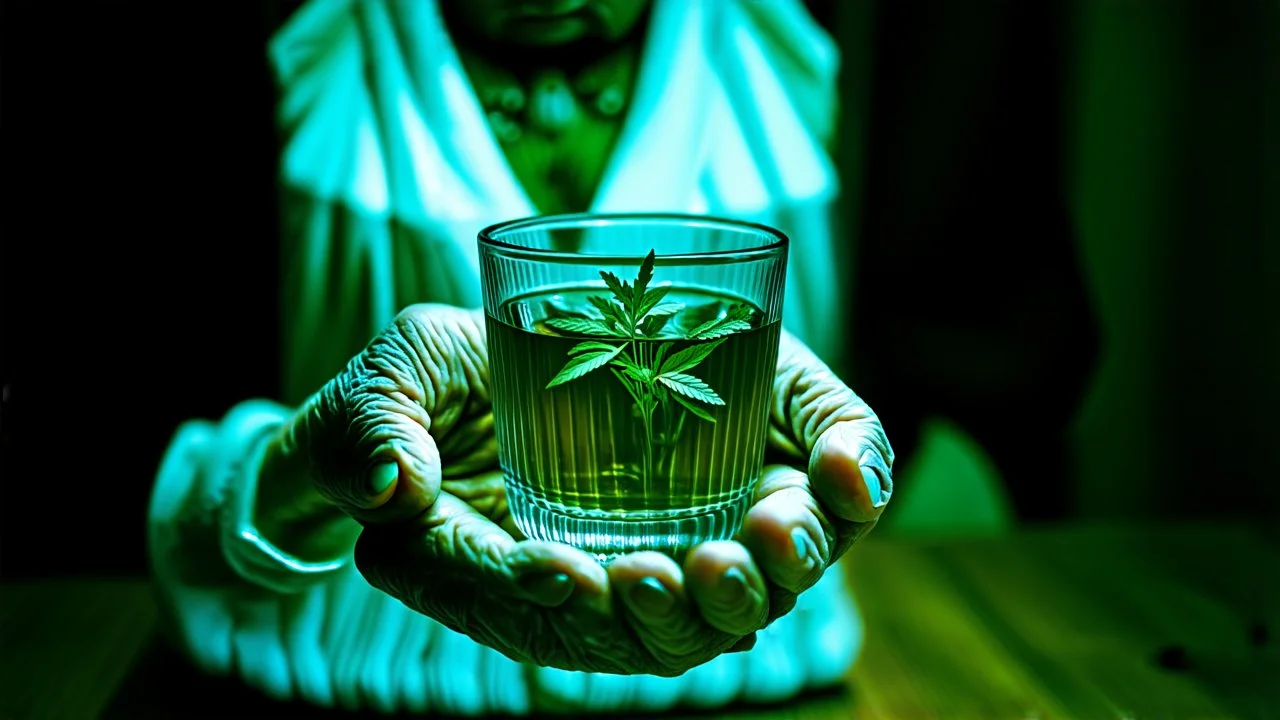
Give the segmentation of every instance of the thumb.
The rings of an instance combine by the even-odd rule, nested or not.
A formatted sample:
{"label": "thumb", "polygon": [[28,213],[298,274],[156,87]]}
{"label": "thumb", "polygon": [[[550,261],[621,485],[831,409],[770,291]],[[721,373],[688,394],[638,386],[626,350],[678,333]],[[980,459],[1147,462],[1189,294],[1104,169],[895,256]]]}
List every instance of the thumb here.
{"label": "thumb", "polygon": [[415,391],[371,368],[360,356],[318,393],[308,405],[304,417],[306,438],[302,445],[308,449],[314,482],[319,493],[363,525],[392,523],[417,516],[433,503],[441,487],[442,469],[438,446],[428,430],[432,422],[426,409],[412,398]]}
{"label": "thumb", "polygon": [[480,412],[487,404],[487,367],[483,330],[476,313],[440,305],[420,305],[407,308],[308,403],[304,418],[306,436],[297,443],[307,451],[318,492],[364,525],[392,523],[417,516],[433,504],[441,491],[442,461],[437,436],[446,439],[468,412]]}
{"label": "thumb", "polygon": [[417,516],[434,502],[441,486],[442,468],[435,441],[421,424],[400,420],[398,414],[380,414],[368,422],[371,433],[357,443],[356,457],[367,457],[364,468],[352,479],[337,477],[327,480],[324,473],[320,477],[322,482],[333,486],[347,497],[339,504],[344,511],[363,524],[391,523]]}
{"label": "thumb", "polygon": [[846,520],[865,522],[876,518],[886,505],[892,492],[893,450],[874,411],[841,380],[808,348],[792,335],[784,333],[781,343],[771,411],[771,436],[774,446],[799,464],[807,463],[812,490],[835,514]]}

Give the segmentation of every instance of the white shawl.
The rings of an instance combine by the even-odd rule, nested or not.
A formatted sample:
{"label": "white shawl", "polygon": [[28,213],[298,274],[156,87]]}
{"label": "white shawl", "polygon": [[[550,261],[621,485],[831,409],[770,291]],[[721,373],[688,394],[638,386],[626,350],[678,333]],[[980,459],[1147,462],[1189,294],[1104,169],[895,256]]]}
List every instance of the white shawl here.
{"label": "white shawl", "polygon": [[[480,306],[476,233],[491,223],[537,214],[492,134],[434,4],[429,0],[326,0],[305,5],[272,40],[270,54],[281,91],[278,120],[282,135],[284,367],[285,402],[298,403],[332,376],[405,306],[419,301]],[[823,144],[835,114],[836,49],[796,1],[656,0],[629,113],[590,210],[604,212],[645,211],[706,213],[775,225],[792,236],[784,324],[830,363],[838,349],[843,319],[833,297],[837,281],[829,214],[837,191],[836,176]]]}

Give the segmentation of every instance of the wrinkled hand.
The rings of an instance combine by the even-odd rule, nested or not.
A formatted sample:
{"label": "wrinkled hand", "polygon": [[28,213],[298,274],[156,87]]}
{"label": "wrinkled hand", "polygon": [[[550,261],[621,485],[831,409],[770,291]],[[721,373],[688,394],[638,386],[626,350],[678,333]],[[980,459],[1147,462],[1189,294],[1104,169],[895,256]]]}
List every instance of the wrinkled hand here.
{"label": "wrinkled hand", "polygon": [[891,496],[893,451],[874,412],[802,343],[784,332],[771,399],[770,452],[779,463],[767,466],[738,539],[750,550],[770,583],[770,622],[793,609],[797,595],[817,582],[825,571],[874,526]]}
{"label": "wrinkled hand", "polygon": [[681,564],[659,553],[635,553],[602,567],[589,555],[562,544],[525,540],[510,519],[496,462],[483,314],[439,305],[419,305],[408,309],[301,410],[284,435],[282,454],[306,458],[318,493],[363,525],[356,551],[356,564],[370,583],[447,626],[520,661],[573,670],[677,675],[722,653],[751,647],[756,631],[794,606],[795,598],[875,522],[889,496],[892,455],[874,414],[799,342],[784,336],[772,410],[771,448],[781,460],[809,468],[807,473],[786,464],[768,467],[738,541],[711,542],[694,548]]}

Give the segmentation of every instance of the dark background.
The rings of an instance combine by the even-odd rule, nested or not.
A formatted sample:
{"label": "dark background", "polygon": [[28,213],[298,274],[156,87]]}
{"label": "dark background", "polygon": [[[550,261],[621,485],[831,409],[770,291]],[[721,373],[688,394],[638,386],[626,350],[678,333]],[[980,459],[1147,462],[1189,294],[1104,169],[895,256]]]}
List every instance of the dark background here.
{"label": "dark background", "polygon": [[[844,52],[841,129],[836,152],[844,180],[843,232],[855,306],[853,384],[882,414],[897,448],[909,455],[917,421],[933,414],[952,418],[982,443],[1013,490],[1015,506],[1027,520],[1230,516],[1269,517],[1280,511],[1280,237],[1278,4],[1264,0],[1009,2],[825,2],[810,3]],[[275,394],[275,144],[263,43],[296,3],[7,2],[0,9],[0,169],[2,173],[3,409],[0,415],[0,572],[6,575],[143,573],[145,498],[171,431],[185,418],[217,418],[239,399]]]}

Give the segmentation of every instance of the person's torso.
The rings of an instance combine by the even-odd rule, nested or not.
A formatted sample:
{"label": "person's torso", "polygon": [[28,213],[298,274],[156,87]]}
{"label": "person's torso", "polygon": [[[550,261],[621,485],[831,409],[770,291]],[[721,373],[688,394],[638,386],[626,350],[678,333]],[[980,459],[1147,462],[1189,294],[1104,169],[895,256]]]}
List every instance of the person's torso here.
{"label": "person's torso", "polygon": [[[384,323],[400,308],[423,301],[474,307],[481,303],[476,232],[493,223],[539,214],[530,194],[520,183],[431,3],[366,2],[339,9],[344,3],[312,4],[299,12],[311,14],[286,27],[273,43],[273,60],[282,83],[279,123],[285,129],[281,181],[293,196],[314,198],[315,212],[326,212],[324,198],[341,209],[345,224],[383,224],[386,232],[330,231],[285,239],[298,245],[285,260],[285,273],[341,273],[334,263],[363,263],[369,288],[388,297],[373,302],[373,324]],[[837,282],[829,215],[837,190],[836,176],[810,116],[800,109],[833,104],[834,49],[797,3],[778,2],[766,10],[738,0],[655,0],[628,108],[588,210],[595,212],[669,212],[714,215],[763,223],[780,228],[792,237],[783,323],[825,356],[834,353],[842,308],[833,306]],[[780,48],[778,33],[761,31],[762,13],[781,13],[791,24],[807,19]],[[314,39],[323,38],[330,46],[317,56]],[[809,51],[808,66],[794,57]],[[316,287],[332,280],[316,277]]]}

